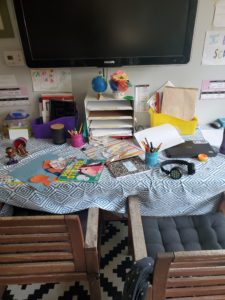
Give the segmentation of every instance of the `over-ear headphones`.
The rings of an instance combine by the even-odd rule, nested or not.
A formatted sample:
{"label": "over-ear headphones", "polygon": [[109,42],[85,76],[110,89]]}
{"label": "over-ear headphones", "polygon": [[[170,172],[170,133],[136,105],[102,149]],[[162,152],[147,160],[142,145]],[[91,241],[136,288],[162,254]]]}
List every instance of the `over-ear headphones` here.
{"label": "over-ear headphones", "polygon": [[195,167],[194,163],[190,163],[184,160],[166,160],[160,164],[161,171],[165,172],[168,175],[173,179],[180,179],[182,176],[182,170],[178,167],[174,167],[170,170],[165,169],[164,166],[167,165],[172,164],[176,164],[187,165],[188,169],[187,175],[191,175],[195,174]]}

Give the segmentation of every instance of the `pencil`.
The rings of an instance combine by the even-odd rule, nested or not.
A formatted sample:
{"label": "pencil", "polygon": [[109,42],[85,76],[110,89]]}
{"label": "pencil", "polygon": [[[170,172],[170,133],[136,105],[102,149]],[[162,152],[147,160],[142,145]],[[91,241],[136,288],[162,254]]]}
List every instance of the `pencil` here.
{"label": "pencil", "polygon": [[84,123],[81,123],[80,128],[78,133],[80,134],[82,130],[83,124]]}

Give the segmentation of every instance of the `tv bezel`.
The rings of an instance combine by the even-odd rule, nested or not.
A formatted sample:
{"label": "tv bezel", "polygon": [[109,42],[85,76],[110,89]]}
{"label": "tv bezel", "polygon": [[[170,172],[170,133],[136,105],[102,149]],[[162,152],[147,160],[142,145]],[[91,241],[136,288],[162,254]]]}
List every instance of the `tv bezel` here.
{"label": "tv bezel", "polygon": [[101,68],[110,67],[128,66],[141,65],[157,65],[180,64],[187,64],[190,60],[191,51],[197,10],[198,0],[189,0],[190,6],[189,5],[187,27],[183,52],[183,55],[178,56],[168,56],[164,57],[160,56],[138,57],[122,57],[120,58],[116,57],[96,58],[74,59],[57,60],[33,59],[27,31],[27,28],[23,11],[22,4],[22,0],[13,0],[21,40],[24,52],[26,62],[28,67],[33,68],[65,67],[103,67]]}

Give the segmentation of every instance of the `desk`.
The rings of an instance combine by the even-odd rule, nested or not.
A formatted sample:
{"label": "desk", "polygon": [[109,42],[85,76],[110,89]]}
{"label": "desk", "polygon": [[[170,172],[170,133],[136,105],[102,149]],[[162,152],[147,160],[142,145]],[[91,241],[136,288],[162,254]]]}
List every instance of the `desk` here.
{"label": "desk", "polygon": [[[28,184],[18,185],[0,184],[0,201],[13,205],[26,208],[61,214],[74,212],[91,207],[98,207],[109,211],[113,211],[121,213],[125,212],[126,199],[128,195],[138,194],[141,199],[141,211],[143,215],[150,215],[161,216],[202,214],[210,211],[214,209],[219,199],[219,194],[225,191],[225,156],[219,153],[217,157],[211,158],[205,164],[191,159],[188,160],[196,163],[196,175],[183,175],[180,180],[173,180],[166,175],[162,173],[158,167],[152,169],[147,172],[137,174],[118,179],[113,178],[105,167],[98,183],[87,183],[83,182],[77,183],[54,183],[43,192],[38,191],[32,188]],[[33,159],[33,158],[51,151],[61,156],[70,156],[75,155],[82,158],[86,156],[81,151],[66,144],[59,146],[54,145],[48,140],[40,140],[30,139],[27,145],[27,149],[30,155],[26,158],[21,159],[19,164],[22,165]],[[5,147],[11,145],[9,141],[1,141],[0,166],[0,175],[7,175],[9,170],[12,170],[16,166],[6,166]],[[159,159],[161,161],[167,159],[161,152]]]}

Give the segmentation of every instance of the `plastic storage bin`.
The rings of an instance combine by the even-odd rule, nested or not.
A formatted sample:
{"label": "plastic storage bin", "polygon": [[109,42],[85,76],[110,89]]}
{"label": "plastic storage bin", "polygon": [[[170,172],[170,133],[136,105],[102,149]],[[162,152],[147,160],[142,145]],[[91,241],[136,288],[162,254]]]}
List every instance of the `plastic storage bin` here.
{"label": "plastic storage bin", "polygon": [[197,117],[195,117],[190,121],[188,121],[175,117],[165,114],[159,113],[154,112],[153,109],[150,108],[149,110],[150,120],[151,127],[160,126],[158,125],[167,124],[165,123],[170,124],[178,128],[180,134],[186,135],[190,134],[194,134],[197,126],[198,121]]}
{"label": "plastic storage bin", "polygon": [[66,132],[68,130],[74,130],[77,126],[78,115],[77,114],[74,116],[70,116],[58,118],[49,122],[42,124],[44,123],[41,123],[42,118],[39,118],[32,121],[32,133],[35,138],[43,138],[43,139],[47,138],[51,138],[51,130],[50,126],[54,124],[59,123],[64,124]]}
{"label": "plastic storage bin", "polygon": [[9,138],[9,129],[27,129],[29,133],[30,129],[30,123],[29,114],[27,114],[24,118],[23,116],[19,117],[13,117],[9,113],[3,121],[3,127],[2,125],[3,131],[3,137],[5,138]]}

